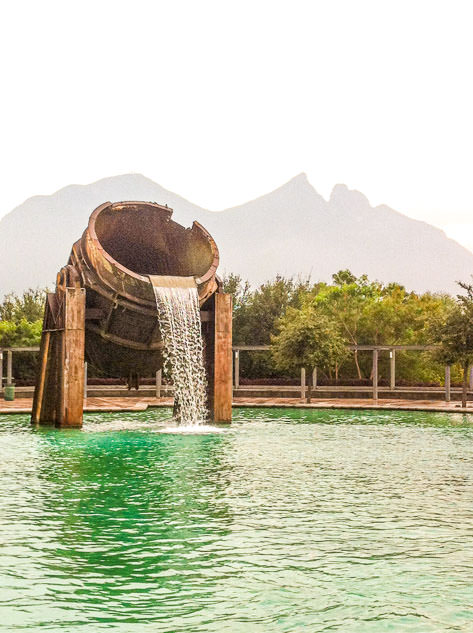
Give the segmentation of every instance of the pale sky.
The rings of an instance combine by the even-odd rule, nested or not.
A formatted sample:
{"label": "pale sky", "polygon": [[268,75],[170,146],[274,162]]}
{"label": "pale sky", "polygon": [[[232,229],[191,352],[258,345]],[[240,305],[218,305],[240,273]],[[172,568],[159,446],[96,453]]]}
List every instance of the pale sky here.
{"label": "pale sky", "polygon": [[473,250],[473,72],[472,1],[430,0],[224,1],[134,0],[16,1],[0,3],[1,113],[1,166],[0,217],[34,194],[49,194],[68,184],[89,182],[126,172],[139,172],[200,205],[215,210],[242,203],[275,188],[304,170],[315,188],[327,198],[336,182],[362,191],[373,204],[385,203],[407,215],[445,228],[449,234]]}

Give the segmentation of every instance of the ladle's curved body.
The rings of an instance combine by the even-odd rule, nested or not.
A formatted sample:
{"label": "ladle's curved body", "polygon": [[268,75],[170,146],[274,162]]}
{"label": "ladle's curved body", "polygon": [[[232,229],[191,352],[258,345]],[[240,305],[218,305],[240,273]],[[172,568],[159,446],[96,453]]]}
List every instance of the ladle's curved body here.
{"label": "ladle's curved body", "polygon": [[162,341],[157,320],[155,296],[149,275],[172,278],[169,283],[179,285],[178,277],[191,277],[195,280],[201,306],[217,289],[216,271],[219,260],[217,245],[207,231],[196,221],[191,228],[185,228],[171,219],[173,209],[153,203],[143,202],[104,203],[91,214],[86,231],[73,247],[69,262],[80,274],[80,285],[86,289],[86,359],[108,375],[126,376],[130,373],[150,375],[162,366]]}

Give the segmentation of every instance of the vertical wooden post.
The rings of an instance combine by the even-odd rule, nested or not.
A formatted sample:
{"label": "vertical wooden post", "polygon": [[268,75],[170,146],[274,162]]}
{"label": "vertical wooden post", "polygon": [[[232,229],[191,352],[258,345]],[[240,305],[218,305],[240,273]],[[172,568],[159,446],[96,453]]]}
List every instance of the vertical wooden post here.
{"label": "vertical wooden post", "polygon": [[234,355],[234,383],[235,389],[239,389],[239,350],[235,350]]}
{"label": "vertical wooden post", "polygon": [[395,376],[396,368],[396,364],[395,353],[396,353],[394,349],[390,349],[390,389],[393,390],[395,389],[396,381],[396,374]]}
{"label": "vertical wooden post", "polygon": [[450,365],[446,365],[445,368],[445,401],[450,403],[451,399],[451,369]]}
{"label": "vertical wooden post", "polygon": [[8,349],[7,354],[7,385],[11,385],[13,383],[12,366],[12,351]]}
{"label": "vertical wooden post", "polygon": [[84,398],[84,382],[85,378],[84,363],[85,331],[85,289],[65,287],[55,293],[49,293],[46,305],[40,351],[40,363],[35,392],[32,415],[32,422],[42,424],[54,424],[61,427],[78,427],[82,426]]}
{"label": "vertical wooden post", "polygon": [[32,411],[32,417],[31,419],[32,423],[37,424],[40,422],[41,411],[44,395],[44,390],[46,382],[48,357],[49,355],[51,333],[48,331],[44,331],[42,335],[40,349],[38,377],[35,388]]}
{"label": "vertical wooden post", "polygon": [[312,385],[314,372],[312,370],[312,373],[309,373],[307,383],[307,392],[306,403],[310,404],[311,403],[312,391]]}
{"label": "vertical wooden post", "polygon": [[87,398],[87,390],[88,372],[88,363],[86,362],[84,362],[84,405]]}
{"label": "vertical wooden post", "polygon": [[378,400],[378,350],[374,348],[373,353],[373,364],[372,371],[373,391],[373,400],[376,401]]}
{"label": "vertical wooden post", "polygon": [[161,398],[162,376],[162,371],[161,369],[156,372],[156,398],[159,399]]}
{"label": "vertical wooden post", "polygon": [[469,369],[469,389],[470,391],[473,390],[473,364]]}
{"label": "vertical wooden post", "polygon": [[300,387],[300,396],[303,401],[305,397],[306,374],[306,371],[304,367],[301,368]]}
{"label": "vertical wooden post", "polygon": [[62,384],[63,401],[61,405],[61,418],[58,422],[62,426],[82,426],[84,391],[84,361],[85,339],[85,288],[65,288],[65,319],[62,349],[63,361]]}
{"label": "vertical wooden post", "polygon": [[0,394],[3,394],[3,353],[4,352],[0,351]]}
{"label": "vertical wooden post", "polygon": [[214,343],[213,366],[213,396],[210,412],[214,422],[230,422],[232,417],[232,295],[221,293],[214,293]]}
{"label": "vertical wooden post", "polygon": [[316,366],[313,370],[312,377],[312,385],[315,390],[317,387],[317,368]]}

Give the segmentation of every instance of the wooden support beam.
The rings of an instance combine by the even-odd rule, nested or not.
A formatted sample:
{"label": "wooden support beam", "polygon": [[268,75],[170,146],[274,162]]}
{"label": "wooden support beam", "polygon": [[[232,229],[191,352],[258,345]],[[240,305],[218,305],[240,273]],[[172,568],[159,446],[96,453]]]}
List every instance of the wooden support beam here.
{"label": "wooden support beam", "polygon": [[300,376],[300,389],[301,391],[300,396],[303,401],[305,398],[306,378],[306,370],[303,366],[301,369]]}
{"label": "wooden support beam", "polygon": [[84,384],[84,361],[85,339],[85,288],[65,288],[65,324],[62,339],[62,351],[63,361],[62,382],[63,400],[61,404],[61,414],[62,420],[58,420],[61,426],[82,426],[83,414]]}
{"label": "wooden support beam", "polygon": [[213,421],[218,422],[230,422],[232,418],[232,299],[231,295],[222,293],[215,293],[215,309],[214,342],[215,340],[213,379],[214,385],[213,408]]}
{"label": "wooden support beam", "polygon": [[204,322],[205,330],[205,361],[207,373],[208,389],[208,403],[211,422],[231,422],[232,418],[232,301],[231,295],[217,292],[209,300],[211,305],[206,307],[213,307],[213,321]]}
{"label": "wooden support beam", "polygon": [[38,376],[34,395],[31,420],[33,424],[38,424],[40,420],[43,400],[45,383],[46,383],[47,367],[50,345],[51,333],[47,331],[43,333],[41,340],[40,354]]}
{"label": "wooden support beam", "polygon": [[317,368],[316,366],[313,370],[312,375],[312,385],[315,390],[317,387]]}
{"label": "wooden support beam", "polygon": [[[33,405],[32,422],[39,424],[53,424],[60,427],[78,427],[82,426],[85,375],[84,364],[85,330],[85,288],[64,288],[49,296],[46,305],[40,351],[40,360]],[[52,309],[57,306],[57,310]]]}
{"label": "wooden support beam", "polygon": [[207,377],[207,395],[210,420],[216,422],[231,422],[232,412],[232,296],[222,293],[216,293],[209,298],[203,309],[211,313],[211,318],[206,320],[202,324],[204,343],[204,358]]}
{"label": "wooden support beam", "polygon": [[378,400],[378,349],[373,349],[373,360],[372,373],[373,395],[373,400],[376,401]]}

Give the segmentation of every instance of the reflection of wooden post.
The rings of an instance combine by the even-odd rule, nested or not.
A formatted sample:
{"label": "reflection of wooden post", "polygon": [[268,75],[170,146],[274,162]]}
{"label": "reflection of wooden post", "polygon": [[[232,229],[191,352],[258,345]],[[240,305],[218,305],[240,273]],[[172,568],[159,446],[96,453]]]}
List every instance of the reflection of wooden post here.
{"label": "reflection of wooden post", "polygon": [[206,305],[211,314],[211,319],[203,324],[203,328],[205,344],[205,360],[208,383],[208,403],[211,422],[231,422],[232,414],[232,299],[231,295],[216,292],[209,300]]}
{"label": "reflection of wooden post", "polygon": [[43,325],[40,353],[40,360],[33,405],[32,422],[42,424],[53,424],[66,427],[82,427],[84,390],[85,301],[85,289],[67,287],[48,294]]}

